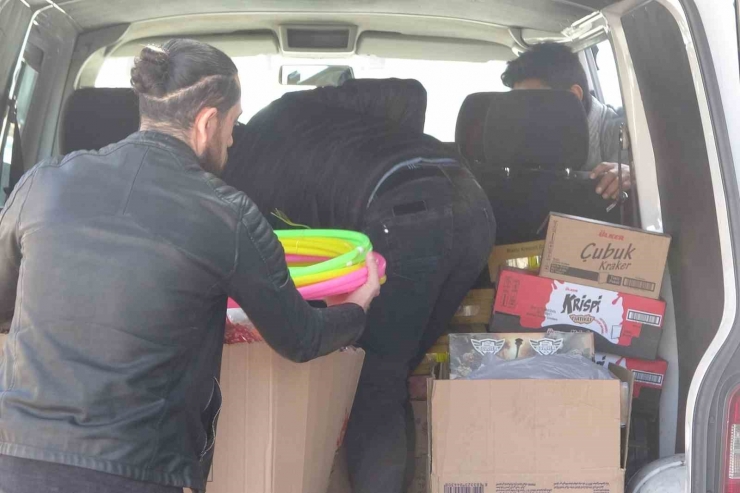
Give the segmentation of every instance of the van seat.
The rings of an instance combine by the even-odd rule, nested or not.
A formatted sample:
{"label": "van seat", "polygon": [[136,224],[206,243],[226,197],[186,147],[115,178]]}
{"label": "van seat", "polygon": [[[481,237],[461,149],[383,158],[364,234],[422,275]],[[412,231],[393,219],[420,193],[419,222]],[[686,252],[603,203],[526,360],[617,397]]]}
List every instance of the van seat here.
{"label": "van seat", "polygon": [[485,161],[484,144],[484,131],[486,119],[491,102],[499,93],[491,92],[477,93],[467,96],[462,105],[457,120],[455,132],[455,140],[458,150],[463,157],[470,162],[476,161],[481,162]]}
{"label": "van seat", "polygon": [[139,129],[139,115],[138,98],[133,90],[125,88],[81,88],[72,93],[65,105],[60,132],[60,149],[62,154],[67,154],[80,150],[96,150],[124,139]]}
{"label": "van seat", "polygon": [[619,210],[606,211],[609,203],[595,193],[595,182],[566,176],[566,169],[581,171],[588,159],[589,134],[585,110],[576,96],[567,91],[542,90],[489,93],[481,140],[470,144],[483,149],[483,159],[469,160],[470,168],[489,197],[498,224],[497,243],[507,244],[533,240],[539,237],[538,230],[551,211],[611,222],[619,222]]}

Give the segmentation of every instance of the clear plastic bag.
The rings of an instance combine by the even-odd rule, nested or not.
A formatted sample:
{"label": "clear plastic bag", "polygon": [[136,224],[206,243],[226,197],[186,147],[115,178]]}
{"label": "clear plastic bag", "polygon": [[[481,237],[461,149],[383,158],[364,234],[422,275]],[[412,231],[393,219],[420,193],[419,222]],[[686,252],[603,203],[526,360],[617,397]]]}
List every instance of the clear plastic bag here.
{"label": "clear plastic bag", "polygon": [[229,344],[248,343],[260,342],[264,341],[256,328],[243,310],[237,306],[227,308],[227,314],[225,328],[224,344]]}
{"label": "clear plastic bag", "polygon": [[491,358],[483,365],[465,378],[471,380],[498,379],[569,379],[592,380],[610,380],[615,378],[607,369],[580,355],[562,354],[557,354],[543,357],[535,357],[513,360],[503,360],[499,358]]}

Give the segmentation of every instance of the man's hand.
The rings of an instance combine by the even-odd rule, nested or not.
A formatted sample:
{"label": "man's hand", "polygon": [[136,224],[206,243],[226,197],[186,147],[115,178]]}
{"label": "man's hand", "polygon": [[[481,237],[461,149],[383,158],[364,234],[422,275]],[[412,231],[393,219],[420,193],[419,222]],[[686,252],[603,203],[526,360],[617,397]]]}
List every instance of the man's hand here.
{"label": "man's hand", "polygon": [[348,294],[331,297],[325,300],[327,306],[332,306],[350,303],[358,304],[366,312],[368,311],[371,303],[380,293],[380,284],[379,280],[377,260],[373,255],[369,255],[366,263],[368,271],[368,278],[366,283],[355,291]]}
{"label": "man's hand", "polygon": [[[602,163],[594,168],[589,177],[593,180],[600,179],[596,187],[596,193],[601,195],[606,200],[610,199],[615,200],[617,199],[619,192],[618,167],[617,163]],[[626,191],[630,189],[632,184],[629,165],[622,164],[622,190]]]}

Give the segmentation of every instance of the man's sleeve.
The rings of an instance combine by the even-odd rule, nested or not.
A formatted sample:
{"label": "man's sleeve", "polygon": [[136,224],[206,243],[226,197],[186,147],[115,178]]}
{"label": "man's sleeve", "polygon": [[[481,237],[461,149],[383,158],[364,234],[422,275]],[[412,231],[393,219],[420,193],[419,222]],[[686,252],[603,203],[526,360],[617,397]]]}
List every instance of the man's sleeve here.
{"label": "man's sleeve", "polygon": [[[603,130],[600,138],[601,144],[602,162],[610,162],[617,163],[619,159],[620,142],[619,141],[621,124],[625,122],[623,118],[620,117],[610,109],[610,116],[605,122]],[[627,164],[628,158],[628,152],[623,151],[621,159],[622,164]]]}
{"label": "man's sleeve", "polygon": [[236,234],[236,262],[227,287],[227,292],[245,311],[267,343],[280,354],[293,361],[304,362],[330,353],[354,343],[364,331],[366,317],[364,310],[359,305],[349,304],[328,308],[313,308],[301,297],[289,275],[283,248],[267,222],[252,203],[247,200]]}
{"label": "man's sleeve", "polygon": [[21,260],[20,238],[18,236],[18,225],[22,209],[29,192],[35,170],[28,173],[21,179],[8,199],[4,207],[0,212],[0,333],[8,332],[13,317]]}

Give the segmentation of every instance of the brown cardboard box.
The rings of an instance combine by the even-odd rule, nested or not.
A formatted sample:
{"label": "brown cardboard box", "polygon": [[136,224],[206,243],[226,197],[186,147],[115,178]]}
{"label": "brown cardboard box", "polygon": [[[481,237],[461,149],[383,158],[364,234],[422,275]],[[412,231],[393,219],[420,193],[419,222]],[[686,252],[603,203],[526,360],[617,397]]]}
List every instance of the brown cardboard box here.
{"label": "brown cardboard box", "polygon": [[428,428],[428,405],[426,401],[411,401],[414,416],[415,430],[415,437],[416,441],[415,446],[415,457],[424,457],[428,456],[428,443],[429,439]]}
{"label": "brown cardboard box", "polygon": [[4,350],[4,345],[7,338],[7,335],[4,334],[0,334],[0,358],[2,358]]}
{"label": "brown cardboard box", "polygon": [[352,493],[351,483],[350,482],[345,447],[343,446],[337,451],[332,469],[328,488],[325,493]]}
{"label": "brown cardboard box", "polygon": [[208,493],[324,493],[327,489],[335,453],[340,445],[352,405],[364,357],[362,350],[349,349],[303,364],[297,364],[284,359],[262,342],[227,345],[224,349],[221,376],[223,404],[218,426],[212,481],[208,485]]}
{"label": "brown cardboard box", "polygon": [[549,217],[546,243],[540,273],[544,277],[655,299],[659,298],[671,236],[580,218],[553,213]]}
{"label": "brown cardboard box", "polygon": [[409,396],[412,401],[427,401],[428,382],[432,370],[430,368],[428,373],[424,374],[413,375],[408,378]]}
{"label": "brown cardboard box", "polygon": [[428,493],[428,485],[429,475],[428,471],[429,465],[429,457],[427,456],[415,457],[415,463],[414,476],[412,482],[407,491],[407,493]]}
{"label": "brown cardboard box", "polygon": [[[430,410],[431,466],[430,493],[445,493],[452,490],[467,493],[525,492],[558,490],[563,493],[622,493],[624,489],[624,472],[629,424],[623,429],[620,424],[622,384],[619,380],[454,380],[430,382]],[[631,384],[631,374],[618,367],[615,374]]]}
{"label": "brown cardboard box", "polygon": [[406,493],[428,493],[429,467],[429,438],[428,405],[428,401],[412,401],[415,427],[415,454],[414,473],[412,481]]}
{"label": "brown cardboard box", "polygon": [[436,366],[441,363],[445,363],[449,361],[449,346],[445,345],[446,346],[434,345],[435,352],[427,353],[415,370],[412,372],[412,376],[426,376],[430,375]]}
{"label": "brown cardboard box", "polygon": [[454,325],[487,324],[490,322],[495,295],[494,289],[475,289],[470,291],[461,304],[451,322]]}
{"label": "brown cardboard box", "polygon": [[509,267],[530,270],[536,272],[539,270],[541,259],[545,244],[544,240],[535,241],[506,245],[501,245],[494,247],[488,261],[488,265],[491,282],[496,283],[497,281],[499,272],[502,267]]}

